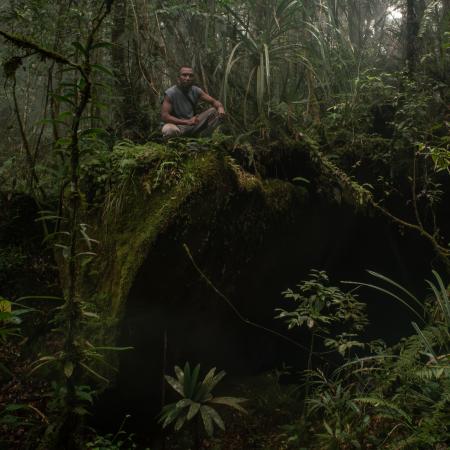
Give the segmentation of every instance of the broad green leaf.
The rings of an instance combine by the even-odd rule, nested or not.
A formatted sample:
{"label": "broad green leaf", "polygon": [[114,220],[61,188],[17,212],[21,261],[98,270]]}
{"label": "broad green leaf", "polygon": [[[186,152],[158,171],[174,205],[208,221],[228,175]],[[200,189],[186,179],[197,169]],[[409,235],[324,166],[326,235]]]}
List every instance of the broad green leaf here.
{"label": "broad green leaf", "polygon": [[[76,257],[85,256],[91,256],[89,257],[97,256],[97,253],[93,252],[81,252],[76,254]],[[93,260],[91,259],[93,258],[89,258],[89,261]]]}
{"label": "broad green leaf", "polygon": [[234,55],[240,46],[242,42],[237,43],[231,52],[226,65],[225,72],[223,88],[224,98],[224,105],[226,109],[227,107],[227,97],[228,97],[227,93],[228,85],[229,85],[228,81],[231,70],[233,66],[240,58],[234,58]]}
{"label": "broad green leaf", "polygon": [[309,180],[303,177],[297,176],[299,177],[295,177],[291,180],[296,182],[300,181],[308,184],[311,182]]}
{"label": "broad green leaf", "polygon": [[54,124],[56,123],[65,126],[69,126],[69,124],[62,120],[56,119],[43,119],[39,121],[36,123],[41,124]]}
{"label": "broad green leaf", "polygon": [[206,406],[200,406],[200,411],[204,426],[206,433],[210,438],[213,434],[213,423],[212,418]]}
{"label": "broad green leaf", "polygon": [[103,376],[101,375],[93,369],[85,364],[81,362],[80,365],[88,372],[95,377],[102,381],[106,383],[109,383],[109,380]]}
{"label": "broad green leaf", "polygon": [[214,377],[214,375],[216,372],[216,368],[214,367],[211,369],[210,369],[203,380],[203,384],[209,385],[209,384]]}
{"label": "broad green leaf", "polygon": [[162,423],[162,427],[165,428],[173,422],[178,416],[180,412],[180,410],[176,408],[175,402],[171,404],[167,405],[163,408],[161,416],[159,422]]}
{"label": "broad green leaf", "polygon": [[198,411],[199,411],[201,406],[200,403],[192,402],[187,415],[187,420],[190,420],[197,415]]}
{"label": "broad green leaf", "polygon": [[24,300],[58,300],[60,301],[64,299],[62,297],[54,296],[44,296],[38,295],[36,296],[23,296],[16,300],[16,302],[20,302]]}
{"label": "broad green leaf", "polygon": [[78,50],[84,55],[86,54],[86,50],[82,45],[80,42],[72,42],[71,44],[74,48]]}
{"label": "broad green leaf", "polygon": [[233,408],[243,413],[247,413],[247,411],[239,404],[247,401],[248,400],[244,398],[230,397],[213,397],[209,402],[209,403],[220,404],[228,406]]}
{"label": "broad green leaf", "polygon": [[44,356],[39,358],[32,364],[37,363],[45,361],[53,361],[57,359],[57,357],[55,356]]}
{"label": "broad green leaf", "polygon": [[267,89],[270,96],[270,67],[269,52],[269,48],[267,44],[265,43],[263,44],[264,50],[264,54],[265,62],[264,60],[265,65],[266,73],[265,73],[267,85]]}
{"label": "broad green leaf", "polygon": [[60,102],[67,103],[74,107],[75,107],[75,104],[71,97],[73,96],[65,95],[53,94],[53,97]]}
{"label": "broad green leaf", "polygon": [[189,362],[186,362],[184,368],[184,373],[183,392],[185,397],[189,397],[190,399],[190,393],[189,395],[191,383],[191,371]]}
{"label": "broad green leaf", "polygon": [[208,412],[210,416],[219,428],[223,431],[225,431],[225,425],[221,417],[220,416],[217,412],[217,411],[210,407],[206,405],[204,405],[203,408]]}
{"label": "broad green leaf", "polygon": [[72,111],[65,111],[60,113],[59,113],[57,118],[60,120],[63,120],[69,118],[73,118],[74,114]]}
{"label": "broad green leaf", "polygon": [[31,374],[39,369],[52,362],[54,362],[58,359],[57,358],[52,356],[48,356],[48,357],[39,358],[38,360],[33,363],[33,366],[30,371],[29,374]]}
{"label": "broad green leaf", "polygon": [[64,366],[64,373],[67,378],[69,378],[72,376],[74,368],[74,365],[72,361],[67,361]]}
{"label": "broad green leaf", "polygon": [[82,311],[82,315],[86,317],[92,318],[99,319],[99,315],[95,313],[87,311]]}
{"label": "broad green leaf", "polygon": [[28,409],[28,405],[24,404],[10,404],[6,405],[2,412],[2,414],[5,412],[12,412],[25,409]]}
{"label": "broad green leaf", "polygon": [[81,91],[86,85],[86,82],[84,78],[80,78],[77,84],[77,88]]}
{"label": "broad green leaf", "polygon": [[210,381],[205,383],[204,381],[204,383],[207,387],[208,388],[208,392],[211,392],[218,383],[225,377],[226,373],[225,371],[220,371],[218,374],[214,375]]}
{"label": "broad green leaf", "polygon": [[373,397],[361,397],[359,398],[355,398],[354,401],[372,405],[377,408],[386,408],[396,412],[400,416],[404,418],[409,423],[411,423],[411,417],[402,409],[392,402],[388,401],[384,399]]}
{"label": "broad green leaf", "polygon": [[68,145],[72,142],[70,138],[64,137],[60,138],[55,142],[56,147],[57,146],[59,146],[64,147]]}
{"label": "broad green leaf", "polygon": [[331,428],[328,423],[324,420],[323,422],[327,432],[329,434],[332,436],[334,435],[334,434]]}
{"label": "broad green leaf", "polygon": [[182,399],[176,403],[176,407],[179,409],[182,409],[187,407],[191,405],[192,404],[192,400],[188,399]]}
{"label": "broad green leaf", "polygon": [[175,366],[174,370],[178,380],[182,385],[184,381],[184,373],[182,369],[178,366]]}
{"label": "broad green leaf", "polygon": [[89,392],[78,390],[77,393],[77,397],[81,400],[85,401],[91,404],[93,404],[93,397],[91,393]]}
{"label": "broad green leaf", "polygon": [[[448,322],[448,325],[450,325],[450,297],[448,291],[444,285],[443,281],[439,274],[439,273],[434,270],[432,272],[436,279],[438,283],[440,290],[440,294],[442,295],[437,295],[437,299],[440,299],[441,307],[443,313],[446,317]],[[434,285],[430,282],[427,282],[432,286]],[[436,291],[435,294],[436,296]]]}
{"label": "broad green leaf", "polygon": [[417,333],[420,339],[424,345],[429,355],[433,355],[432,356],[436,361],[437,357],[437,356],[434,351],[432,345],[423,333],[421,329],[419,327],[415,322],[411,322],[413,327]]}
{"label": "broad green leaf", "polygon": [[20,426],[21,425],[29,425],[28,421],[23,420],[19,417],[15,415],[7,414],[0,416],[1,424],[6,425]]}
{"label": "broad green leaf", "polygon": [[183,387],[179,381],[174,378],[170,376],[166,375],[165,378],[166,380],[173,389],[182,396],[184,397],[184,392]]}
{"label": "broad green leaf", "polygon": [[192,395],[192,400],[202,403],[205,403],[208,399],[212,397],[210,391],[206,385],[202,383],[201,383],[197,388],[193,396]]}
{"label": "broad green leaf", "polygon": [[99,134],[103,134],[104,133],[104,129],[102,128],[91,128],[83,130],[79,133],[80,137],[93,136],[95,136]]}
{"label": "broad green leaf", "polygon": [[112,76],[110,77],[115,77],[114,73],[108,68],[106,66],[98,64],[92,64],[91,66],[94,70],[105,73],[106,74]]}
{"label": "broad green leaf", "polygon": [[423,308],[423,304],[409,291],[405,288],[388,277],[385,276],[379,273],[374,271],[368,270],[367,272],[373,276],[385,281],[391,284],[408,295],[419,307]]}
{"label": "broad green leaf", "polygon": [[101,42],[96,43],[92,45],[91,49],[104,48],[111,48],[113,44],[110,42],[105,41],[101,41]]}
{"label": "broad green leaf", "polygon": [[177,420],[174,427],[175,431],[179,431],[183,426],[186,420],[186,416],[187,415],[183,414]]}
{"label": "broad green leaf", "polygon": [[394,298],[404,305],[405,306],[411,311],[423,322],[425,322],[424,318],[410,305],[404,300],[400,297],[392,292],[386,289],[380,287],[376,285],[366,283],[349,281],[341,281],[341,283],[349,284],[368,287],[373,289],[384,293]]}
{"label": "broad green leaf", "polygon": [[195,390],[199,388],[198,383],[199,374],[200,370],[200,364],[197,364],[193,371],[192,372],[192,377],[190,381],[190,385],[188,387],[189,391],[187,393],[188,398],[192,398],[195,392]]}

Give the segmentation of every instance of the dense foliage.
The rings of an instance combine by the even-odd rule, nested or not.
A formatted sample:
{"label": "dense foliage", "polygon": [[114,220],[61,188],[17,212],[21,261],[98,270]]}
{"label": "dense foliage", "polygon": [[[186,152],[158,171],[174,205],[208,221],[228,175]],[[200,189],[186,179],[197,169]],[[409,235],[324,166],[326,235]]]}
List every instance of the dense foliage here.
{"label": "dense foliage", "polygon": [[[381,290],[409,306],[413,305],[420,323],[412,322],[415,334],[388,348],[380,340],[363,344],[354,338],[353,347],[366,346],[372,349],[370,353],[360,356],[346,356],[343,363],[328,375],[319,369],[306,372],[307,381],[312,384],[312,389],[304,400],[303,412],[306,418],[285,428],[290,441],[305,446],[305,434],[311,437],[307,444],[312,448],[444,448],[450,439],[449,392],[449,372],[448,355],[450,339],[449,306],[449,293],[438,274],[434,273],[435,278],[433,282],[428,281],[432,294],[423,304],[409,292],[391,280],[377,274],[380,284],[366,286]],[[313,279],[302,284],[300,289],[308,294],[302,303],[321,302],[331,305],[340,301],[341,295],[339,289],[322,286],[313,273]],[[318,295],[307,287],[313,283],[321,292],[325,289],[332,290],[329,296]],[[306,317],[305,325],[314,318],[328,322],[326,314],[318,316],[310,313]],[[285,314],[290,325],[298,325],[297,317]],[[351,317],[353,308],[347,307],[347,316]]]}
{"label": "dense foliage", "polygon": [[[0,363],[2,408],[0,412],[1,445],[29,448],[131,448],[137,444],[120,429],[117,435],[100,436],[83,426],[97,393],[107,383],[105,351],[125,349],[91,343],[85,331],[101,323],[94,300],[81,296],[80,281],[90,264],[102,255],[97,250],[102,236],[92,236],[89,220],[120,208],[137,177],[149,195],[195,180],[183,177],[184,163],[209,146],[221,152],[238,173],[264,177],[265,165],[279,147],[302,148],[315,176],[313,189],[367,211],[374,211],[426,242],[435,255],[431,298],[419,299],[391,280],[378,276],[389,288],[365,285],[403,302],[419,320],[412,324],[414,333],[391,347],[358,338],[368,321],[363,304],[354,293],[330,286],[326,273],[318,271],[283,296],[295,302],[295,309],[282,308],[275,313],[291,327],[310,330],[310,345],[300,398],[284,398],[281,388],[275,396],[285,405],[297,404],[293,415],[282,415],[283,428],[277,428],[274,448],[446,448],[450,441],[449,324],[450,239],[448,214],[450,159],[449,79],[450,75],[450,0],[200,0],[196,1],[122,0],[87,1],[9,0],[0,4],[0,56],[2,64],[0,102],[0,290],[0,340],[6,349]],[[192,65],[202,88],[224,103],[228,119],[212,140],[161,143],[159,109],[164,90],[175,81],[179,65]],[[223,373],[210,371],[202,383],[198,379],[199,367],[176,368],[177,379],[166,378],[183,399],[164,408],[162,418],[164,427],[175,421],[177,430],[192,419],[201,416],[208,436],[215,424],[224,431],[225,421],[208,403],[220,403],[210,392]],[[337,370],[326,369],[317,353],[336,353]],[[45,390],[46,400],[20,400],[22,390]],[[287,182],[311,183],[307,178],[283,175]],[[225,403],[239,409],[240,398],[225,397]],[[30,373],[44,383],[25,380]],[[195,443],[202,446],[198,428]],[[189,377],[192,385],[180,386]],[[22,350],[27,356],[15,358]]]}

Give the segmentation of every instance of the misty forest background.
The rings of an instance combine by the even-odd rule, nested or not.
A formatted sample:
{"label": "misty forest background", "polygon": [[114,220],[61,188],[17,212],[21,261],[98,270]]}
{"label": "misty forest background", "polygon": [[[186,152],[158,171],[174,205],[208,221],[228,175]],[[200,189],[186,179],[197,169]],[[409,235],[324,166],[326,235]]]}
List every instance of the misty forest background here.
{"label": "misty forest background", "polygon": [[[217,449],[447,449],[450,445],[450,230],[449,226],[450,120],[450,0],[206,0],[190,1],[124,0],[4,0],[0,2],[0,278],[0,449],[42,449],[212,448]],[[295,286],[278,286],[284,300],[263,325],[250,322],[208,276],[208,263],[196,265],[195,249],[184,248],[195,273],[244,325],[283,340],[299,363],[288,368],[278,364],[250,379],[242,377],[227,385],[223,373],[196,361],[165,367],[155,388],[163,397],[155,404],[142,406],[139,421],[98,407],[101,395],[113,385],[122,355],[134,352],[113,338],[90,342],[91,330],[109,326],[98,297],[85,296],[87,280],[95,267],[107,267],[107,237],[99,224],[119,222],[120,211],[133,201],[139,182],[146,188],[138,195],[148,203],[167,205],[177,192],[196,189],[193,167],[207,160],[234,174],[248,191],[276,180],[315,203],[326,201],[337,210],[348,207],[366,216],[367,239],[385,256],[387,273],[392,266],[387,241],[377,230],[383,222],[408,243],[396,257],[404,262],[402,281],[380,271],[368,273],[368,279],[341,284],[319,267],[309,267]],[[162,141],[160,130],[160,103],[165,89],[174,83],[181,64],[193,67],[200,87],[224,104],[227,118],[211,139]],[[388,328],[372,327],[362,291],[370,297],[397,304],[399,327],[393,343]],[[293,266],[301,255],[280,257]],[[345,258],[336,263],[347,278]],[[251,304],[257,317],[264,304]],[[322,221],[340,221],[330,213]],[[234,247],[236,260],[246,258]],[[377,312],[390,317],[393,309]]]}

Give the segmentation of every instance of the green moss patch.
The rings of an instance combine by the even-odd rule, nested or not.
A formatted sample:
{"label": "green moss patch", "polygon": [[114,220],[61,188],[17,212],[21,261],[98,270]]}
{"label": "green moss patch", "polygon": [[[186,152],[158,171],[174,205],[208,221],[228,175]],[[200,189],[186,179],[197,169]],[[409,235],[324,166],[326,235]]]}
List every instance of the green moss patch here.
{"label": "green moss patch", "polygon": [[114,342],[117,336],[117,323],[122,317],[128,295],[138,271],[147,259],[154,257],[152,250],[157,240],[169,232],[186,237],[200,226],[211,228],[214,240],[214,230],[220,222],[222,229],[228,226],[227,233],[232,235],[234,226],[243,238],[248,234],[249,242],[253,242],[273,223],[288,219],[292,205],[307,202],[307,191],[291,183],[278,180],[263,180],[244,170],[218,145],[207,144],[201,141],[188,141],[168,145],[150,144],[135,146],[130,143],[120,144],[114,151],[113,163],[115,188],[106,200],[102,210],[93,219],[96,223],[93,234],[101,242],[97,257],[86,267],[80,288],[83,296],[95,303],[102,319],[98,329],[93,330],[95,340]]}

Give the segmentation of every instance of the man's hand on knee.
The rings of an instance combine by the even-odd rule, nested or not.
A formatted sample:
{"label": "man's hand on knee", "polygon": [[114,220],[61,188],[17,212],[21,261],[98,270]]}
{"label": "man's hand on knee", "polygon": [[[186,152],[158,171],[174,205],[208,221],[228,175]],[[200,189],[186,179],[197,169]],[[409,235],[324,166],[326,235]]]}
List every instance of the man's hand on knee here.
{"label": "man's hand on knee", "polygon": [[191,126],[197,125],[199,123],[199,119],[198,116],[195,116],[191,118],[192,119],[187,120],[186,125]]}

